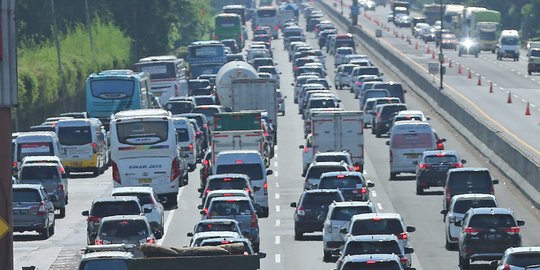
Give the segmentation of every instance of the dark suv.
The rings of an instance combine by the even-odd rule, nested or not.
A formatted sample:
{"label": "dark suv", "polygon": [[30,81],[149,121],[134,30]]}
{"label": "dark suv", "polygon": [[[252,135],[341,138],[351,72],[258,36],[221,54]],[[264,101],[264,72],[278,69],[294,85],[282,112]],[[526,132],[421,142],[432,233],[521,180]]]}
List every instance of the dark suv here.
{"label": "dark suv", "polygon": [[310,232],[322,231],[325,218],[326,218],[329,206],[333,202],[343,202],[344,199],[340,191],[336,189],[316,189],[314,190],[305,190],[300,197],[298,204],[296,202],[292,202],[290,206],[296,209],[294,215],[294,220],[295,240],[303,240],[303,233]]}
{"label": "dark suv", "polygon": [[448,170],[447,175],[443,203],[443,209],[448,209],[449,204],[453,196],[461,194],[468,194],[472,193],[485,194],[490,194],[494,195],[494,184],[498,184],[499,180],[492,180],[488,168],[456,168]]}
{"label": "dark suv", "polygon": [[407,110],[407,105],[403,103],[398,103],[394,104],[388,104],[376,105],[375,110],[374,121],[372,125],[372,133],[376,135],[377,138],[381,137],[381,134],[385,134],[389,131],[395,114],[403,110]]}
{"label": "dark suv", "polygon": [[520,220],[516,220],[512,210],[505,208],[471,208],[465,215],[464,220],[455,222],[455,224],[462,227],[461,232],[458,238],[459,264],[463,270],[468,268],[471,261],[489,261],[501,259],[506,249],[512,247],[517,247],[521,246],[520,226],[524,226],[525,222]]}
{"label": "dark suv", "polygon": [[444,187],[448,170],[452,168],[462,168],[466,160],[462,160],[457,152],[458,151],[446,150],[436,150],[434,151],[424,151],[420,161],[414,161],[413,163],[417,164],[416,173],[416,193],[419,195],[423,194],[424,190],[433,187]]}

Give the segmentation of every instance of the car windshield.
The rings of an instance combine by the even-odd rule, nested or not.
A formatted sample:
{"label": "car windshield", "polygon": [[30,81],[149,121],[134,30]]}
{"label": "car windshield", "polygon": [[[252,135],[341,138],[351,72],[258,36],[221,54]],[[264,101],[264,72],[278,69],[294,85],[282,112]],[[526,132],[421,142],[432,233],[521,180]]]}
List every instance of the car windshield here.
{"label": "car windshield", "polygon": [[326,177],[322,178],[320,183],[319,186],[320,189],[331,189],[352,188],[358,188],[358,189],[363,187],[361,179],[359,177],[345,176],[335,176],[331,177]]}
{"label": "car windshield", "polygon": [[516,37],[505,37],[501,39],[501,45],[518,45],[519,43],[519,39]]}
{"label": "car windshield", "polygon": [[238,230],[237,226],[232,222],[219,222],[217,223],[199,223],[195,229],[195,233],[205,232],[212,231],[229,231],[241,233]]}
{"label": "car windshield", "polygon": [[91,214],[92,216],[103,217],[118,215],[137,215],[141,214],[141,210],[139,206],[136,202],[132,201],[125,202],[121,201],[122,202],[96,202],[92,208]]}
{"label": "car windshield", "polygon": [[210,87],[210,82],[207,80],[191,80],[189,81],[188,82],[188,88],[190,89],[194,89],[205,88]]}
{"label": "car windshield", "polygon": [[398,270],[402,269],[397,262],[393,261],[389,261],[387,262],[378,262],[374,263],[368,262],[350,262],[346,263],[342,269],[345,270],[394,270]]}
{"label": "car windshield", "polygon": [[245,180],[240,178],[225,178],[223,179],[219,179],[211,180],[208,184],[208,189],[212,190],[233,189],[235,190],[247,188]]}
{"label": "car windshield", "polygon": [[42,200],[40,195],[38,191],[33,189],[14,189],[13,192],[13,202],[39,202]]}
{"label": "car windshield", "polygon": [[176,132],[178,137],[178,141],[181,142],[189,142],[190,140],[190,138],[189,133],[187,128],[176,128]]}
{"label": "car windshield", "polygon": [[516,223],[512,215],[506,214],[475,214],[471,219],[468,225],[470,227],[496,228],[499,227],[515,227]]}
{"label": "car windshield", "polygon": [[540,264],[540,252],[532,252],[530,253],[516,253],[509,255],[507,260],[506,263],[512,266],[525,268],[527,266],[536,265]]}
{"label": "car windshield", "polygon": [[127,192],[121,192],[119,193],[114,193],[113,196],[134,196],[138,198],[140,202],[141,205],[152,204],[153,204],[153,202],[152,195],[148,193]]}
{"label": "car windshield", "polygon": [[344,250],[343,255],[351,255],[374,254],[402,254],[402,252],[397,241],[368,241],[364,242],[356,241],[350,241],[346,246]]}
{"label": "car windshield", "polygon": [[100,231],[99,235],[109,237],[116,237],[121,238],[137,236],[138,237],[145,237],[149,235],[148,226],[144,220],[111,220],[101,224],[99,231]]}
{"label": "car windshield", "polygon": [[198,106],[205,105],[214,105],[215,103],[212,97],[209,97],[201,96],[199,97],[194,97],[194,101]]}
{"label": "car windshield", "polygon": [[308,208],[318,207],[323,206],[327,206],[333,202],[336,201],[343,201],[340,197],[337,192],[316,192],[312,193],[306,193],[303,198],[301,203],[301,207]]}
{"label": "car windshield", "polygon": [[474,199],[470,200],[460,200],[456,201],[453,208],[453,212],[462,214],[466,213],[469,209],[473,208],[488,207],[497,207],[496,202],[492,200],[480,199],[481,200],[475,199],[477,200]]}
{"label": "car windshield", "polygon": [[346,156],[342,155],[317,155],[315,159],[316,162],[343,162],[348,163],[348,160]]}
{"label": "car windshield", "polygon": [[218,201],[214,200],[211,204],[209,208],[209,213],[213,216],[249,215],[253,214],[253,210],[249,201],[245,200],[225,200],[227,201],[222,200]]}
{"label": "car windshield", "polygon": [[219,174],[235,173],[248,175],[251,180],[260,180],[264,178],[263,173],[263,169],[261,165],[261,164],[256,163],[254,164],[233,164],[221,165],[217,166],[216,173]]}
{"label": "car windshield", "polygon": [[358,220],[354,222],[351,233],[353,235],[367,235],[390,234],[394,234],[396,235],[404,232],[403,227],[399,219],[391,218],[380,218],[374,217],[376,218]]}
{"label": "car windshield", "polygon": [[36,179],[45,180],[55,180],[60,178],[59,173],[57,167],[51,166],[23,166],[20,178],[22,180],[32,180]]}
{"label": "car windshield", "polygon": [[331,218],[331,220],[348,221],[355,215],[369,213],[373,213],[373,209],[367,206],[351,206],[349,207],[340,207],[334,208]]}
{"label": "car windshield", "polygon": [[83,145],[87,144],[92,143],[92,137],[91,130],[89,126],[81,126],[77,127],[58,127],[58,138],[61,145]]}
{"label": "car windshield", "polygon": [[453,194],[470,193],[482,193],[491,192],[493,188],[491,178],[488,171],[464,171],[462,172],[451,172],[449,179],[449,185],[451,189]]}
{"label": "car windshield", "polygon": [[346,170],[348,169],[343,166],[313,166],[308,169],[307,176],[305,176],[309,179],[316,178],[314,179],[319,179],[323,173],[329,172],[340,171],[348,171]]}

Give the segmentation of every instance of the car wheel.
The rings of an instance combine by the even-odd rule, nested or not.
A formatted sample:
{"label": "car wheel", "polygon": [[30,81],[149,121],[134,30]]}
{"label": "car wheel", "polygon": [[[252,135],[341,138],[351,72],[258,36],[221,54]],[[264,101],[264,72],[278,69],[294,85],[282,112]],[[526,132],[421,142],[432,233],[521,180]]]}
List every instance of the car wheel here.
{"label": "car wheel", "polygon": [[418,195],[422,195],[424,194],[424,190],[423,187],[422,187],[418,185],[416,185],[416,194]]}
{"label": "car wheel", "polygon": [[59,208],[59,213],[60,211],[59,218],[64,218],[65,216],[65,207],[61,207],[63,208]]}
{"label": "car wheel", "polygon": [[258,242],[253,244],[253,248],[255,253],[259,253],[260,249],[260,243]]}
{"label": "car wheel", "polygon": [[381,136],[381,132],[377,130],[375,132],[376,138],[380,138]]}
{"label": "car wheel", "polygon": [[328,262],[332,259],[332,255],[330,251],[323,250],[323,260],[324,262]]}
{"label": "car wheel", "polygon": [[456,248],[456,244],[454,243],[450,243],[447,238],[445,241],[445,248],[450,251],[454,250]]}
{"label": "car wheel", "polygon": [[294,239],[298,241],[301,240],[303,240],[303,232],[300,232],[295,229],[295,232]]}
{"label": "car wheel", "polygon": [[532,72],[530,71],[528,71],[528,75],[532,75]]}
{"label": "car wheel", "polygon": [[393,180],[397,178],[397,173],[390,173],[390,177],[389,180]]}
{"label": "car wheel", "polygon": [[55,234],[55,221],[53,221],[53,223],[48,229],[50,237],[51,236]]}
{"label": "car wheel", "polygon": [[47,228],[45,228],[41,231],[39,232],[42,239],[45,239],[43,240],[50,238],[51,234],[50,236],[50,230],[48,226]]}
{"label": "car wheel", "polygon": [[459,265],[461,268],[462,269],[468,269],[470,266],[470,260],[466,258],[464,258],[460,255],[462,254],[460,252],[458,256],[459,260]]}
{"label": "car wheel", "polygon": [[189,175],[190,174],[186,173],[182,180],[183,180],[183,186],[187,186],[189,181]]}

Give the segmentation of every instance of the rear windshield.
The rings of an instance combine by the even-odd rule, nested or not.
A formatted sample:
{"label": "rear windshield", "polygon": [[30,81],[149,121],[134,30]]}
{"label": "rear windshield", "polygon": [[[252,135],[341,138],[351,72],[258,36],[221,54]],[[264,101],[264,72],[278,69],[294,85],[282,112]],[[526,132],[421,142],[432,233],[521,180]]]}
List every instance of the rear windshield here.
{"label": "rear windshield", "polygon": [[359,220],[355,221],[352,230],[352,235],[366,235],[389,234],[399,234],[404,232],[403,227],[399,219],[391,218],[386,218],[384,219],[374,218],[372,219],[367,219]]}
{"label": "rear windshield", "polygon": [[176,77],[176,70],[175,65],[173,62],[167,63],[162,62],[160,63],[137,63],[134,67],[135,71],[141,72],[145,72],[149,73],[151,79],[177,78]]}
{"label": "rear windshield", "polygon": [[142,145],[149,145],[158,143],[166,141],[168,138],[168,121],[139,121],[137,122],[133,122],[117,123],[116,126],[118,139],[121,144]]}
{"label": "rear windshield", "polygon": [[82,126],[78,127],[58,127],[58,138],[61,145],[83,145],[87,144],[92,143],[92,137],[91,130],[89,126]]}
{"label": "rear windshield", "polygon": [[54,151],[53,144],[50,142],[35,142],[33,143],[18,143],[17,146],[17,161],[22,161],[23,158],[29,156],[55,156]]}
{"label": "rear windshield", "polygon": [[536,265],[540,264],[540,252],[535,252],[533,253],[518,253],[512,254],[508,257],[507,262],[510,265],[523,268],[527,266]]}
{"label": "rear windshield", "polygon": [[244,189],[248,186],[246,186],[246,182],[244,179],[234,178],[226,178],[224,179],[219,179],[211,180],[208,185],[208,188],[211,190],[233,189],[237,190],[238,189]]}
{"label": "rear windshield", "polygon": [[374,254],[402,254],[402,252],[397,241],[369,241],[363,242],[351,241],[346,245],[343,255],[351,255]]}
{"label": "rear windshield", "polygon": [[103,217],[118,215],[138,215],[141,213],[141,209],[137,203],[133,201],[126,202],[96,202],[93,206],[91,214],[92,216]]}
{"label": "rear windshield", "polygon": [[331,217],[331,220],[350,221],[352,217],[352,216],[360,214],[371,213],[373,213],[373,211],[370,207],[364,206],[352,206],[350,207],[340,207],[334,208],[334,210]]}
{"label": "rear windshield", "polygon": [[261,10],[258,10],[256,11],[257,17],[267,18],[270,17],[275,17],[277,13],[277,10],[273,9],[265,9]]}
{"label": "rear windshield", "polygon": [[302,207],[308,207],[323,206],[327,206],[333,202],[335,201],[337,202],[342,201],[341,196],[340,198],[339,193],[335,192],[321,192],[317,193],[306,193],[303,198],[302,201]]}
{"label": "rear windshield", "polygon": [[456,194],[465,193],[477,193],[475,192],[484,193],[492,191],[492,181],[489,172],[485,171],[465,171],[463,172],[451,172],[449,179],[449,185],[452,189],[452,193]]}
{"label": "rear windshield", "polygon": [[359,74],[362,75],[379,75],[379,71],[378,68],[374,67],[368,67],[360,69]]}
{"label": "rear windshield", "polygon": [[454,203],[453,212],[464,214],[465,213],[470,209],[472,208],[491,207],[497,207],[497,206],[495,202],[496,201],[483,199],[484,200],[460,200]]}
{"label": "rear windshield", "polygon": [[379,83],[381,84],[376,84],[374,87],[381,89],[385,89],[389,91],[391,96],[400,97],[398,96],[403,96],[403,89],[401,84],[393,84]]}
{"label": "rear windshield", "polygon": [[148,193],[138,193],[130,192],[126,192],[124,193],[115,193],[114,196],[134,196],[138,198],[140,202],[141,205],[152,204],[153,204],[152,195]]}
{"label": "rear windshield", "polygon": [[245,200],[239,201],[234,200],[222,201],[216,201],[214,200],[211,204],[209,209],[209,213],[213,216],[217,216],[242,215],[251,215],[253,212],[250,202]]}
{"label": "rear windshield", "polygon": [[208,223],[198,224],[195,230],[195,233],[205,232],[212,231],[229,231],[238,232],[237,226],[234,223],[230,222],[225,222],[221,223]]}
{"label": "rear windshield", "polygon": [[395,113],[404,110],[406,110],[406,106],[400,105],[391,105],[389,106],[385,106],[382,111],[381,113],[381,117],[386,118]]}
{"label": "rear windshield", "polygon": [[432,134],[428,133],[406,133],[404,134],[394,134],[392,137],[392,148],[399,149],[424,148],[433,148],[433,138]]}
{"label": "rear windshield", "polygon": [[23,180],[27,180],[44,179],[42,180],[51,179],[59,179],[59,173],[57,168],[52,166],[24,166],[23,165],[20,179]]}
{"label": "rear windshield", "polygon": [[426,156],[425,159],[425,163],[432,164],[452,164],[458,162],[457,157],[452,155],[447,155],[441,156],[433,155],[431,156]]}
{"label": "rear windshield", "polygon": [[343,69],[343,73],[348,74],[350,74],[355,66],[351,65],[347,66],[344,66]]}
{"label": "rear windshield", "polygon": [[328,81],[327,81],[323,79],[310,79],[305,82],[310,83],[314,83],[323,85],[327,90],[329,88],[329,84]]}
{"label": "rear windshield", "polygon": [[360,188],[364,185],[362,185],[362,181],[359,177],[355,177],[347,176],[341,178],[337,177],[333,176],[335,177],[328,177],[322,178],[320,183],[319,186],[320,189],[330,189],[351,188]]}
{"label": "rear windshield", "polygon": [[217,174],[235,173],[248,175],[251,180],[261,180],[264,178],[263,173],[263,169],[260,164],[230,164],[226,165],[221,165],[217,166]]}
{"label": "rear windshield", "polygon": [[144,220],[116,220],[112,221],[108,221],[104,223],[100,226],[100,235],[110,237],[118,237],[120,238],[137,236],[142,237],[148,236],[149,234],[148,226]]}
{"label": "rear windshield", "polygon": [[177,127],[176,132],[178,136],[178,141],[181,142],[189,142],[190,140],[189,133],[188,129],[184,128],[178,128]]}
{"label": "rear windshield", "polygon": [[317,108],[331,108],[336,107],[336,105],[333,99],[316,99],[314,100],[310,100],[309,107],[310,109]]}
{"label": "rear windshield", "polygon": [[360,269],[365,270],[398,270],[402,269],[398,263],[394,261],[389,261],[387,262],[368,263],[366,262],[349,262],[344,265],[343,270],[356,270]]}
{"label": "rear windshield", "polygon": [[192,102],[170,102],[165,105],[165,109],[169,111],[173,114],[191,113],[193,109],[194,106]]}
{"label": "rear windshield", "polygon": [[469,227],[482,227],[486,228],[501,227],[515,227],[516,225],[515,221],[512,215],[504,214],[498,214],[494,215],[490,214],[477,214],[479,215],[474,215],[471,219],[469,223]]}
{"label": "rear windshield", "polygon": [[33,189],[14,189],[13,192],[13,202],[39,202],[42,200],[40,195],[38,191]]}
{"label": "rear windshield", "polygon": [[314,166],[309,168],[306,178],[315,178],[319,179],[323,173],[329,172],[342,171],[347,171],[347,169],[343,166]]}
{"label": "rear windshield", "polygon": [[297,28],[293,29],[285,29],[284,34],[283,32],[284,37],[299,36],[303,35],[302,34],[302,30]]}
{"label": "rear windshield", "polygon": [[317,155],[315,161],[318,162],[343,162],[348,163],[348,160],[346,156],[342,155],[319,155],[318,157]]}
{"label": "rear windshield", "polygon": [[195,81],[191,80],[189,81],[188,82],[188,88],[190,89],[194,89],[205,88],[210,87],[210,82],[207,80],[199,80]]}

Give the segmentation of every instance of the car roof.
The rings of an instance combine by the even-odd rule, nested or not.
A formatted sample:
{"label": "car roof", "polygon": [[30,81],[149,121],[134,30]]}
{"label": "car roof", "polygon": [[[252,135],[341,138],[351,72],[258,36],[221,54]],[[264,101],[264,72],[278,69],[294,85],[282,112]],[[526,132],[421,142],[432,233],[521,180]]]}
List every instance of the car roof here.
{"label": "car roof", "polygon": [[343,155],[350,156],[350,153],[346,151],[333,151],[331,152],[318,152],[314,155],[319,156],[341,156]]}
{"label": "car roof", "polygon": [[347,242],[371,242],[390,241],[397,241],[398,239],[396,235],[392,234],[381,234],[377,235],[352,235],[348,238]]}
{"label": "car roof", "polygon": [[348,262],[365,262],[373,260],[380,262],[382,262],[395,261],[399,263],[400,259],[398,255],[394,254],[366,254],[362,255],[349,255],[343,258],[343,265],[347,263]]}
{"label": "car roof", "polygon": [[110,259],[133,258],[134,256],[131,252],[123,251],[102,251],[98,252],[95,252],[83,254],[81,258],[81,261],[90,261],[94,259]]}
{"label": "car roof", "polygon": [[355,215],[351,218],[351,221],[358,220],[363,220],[376,218],[387,219],[400,219],[401,221],[401,215],[397,213],[367,213],[363,214]]}
{"label": "car roof", "polygon": [[456,172],[471,172],[488,171],[489,173],[489,169],[485,168],[475,167],[466,167],[464,168],[454,168],[449,170],[449,173]]}
{"label": "car roof", "polygon": [[471,199],[482,200],[486,200],[490,199],[492,200],[496,200],[496,198],[494,195],[490,194],[478,194],[472,193],[474,194],[461,194],[452,196],[452,201],[467,200]]}
{"label": "car roof", "polygon": [[251,202],[251,199],[247,197],[236,196],[233,196],[229,197],[217,197],[213,199],[211,203],[219,201],[247,201]]}
{"label": "car roof", "polygon": [[57,156],[27,156],[23,158],[23,162],[26,161],[60,161],[60,158]]}
{"label": "car roof", "polygon": [[[249,192],[243,189],[221,189],[217,190],[213,190],[208,192],[207,197],[211,196],[209,195],[220,194],[230,194],[228,193],[236,194],[243,194],[246,196],[250,195],[249,194]],[[236,195],[238,196],[240,195]]]}
{"label": "car roof", "polygon": [[537,247],[533,247],[529,246],[530,247],[511,247],[507,249],[505,253],[513,254],[520,253],[540,253],[540,247],[536,246]]}
{"label": "car roof", "polygon": [[304,190],[305,195],[306,194],[319,193],[342,193],[337,189],[313,189],[311,190]]}
{"label": "car roof", "polygon": [[467,211],[471,214],[469,215],[484,214],[509,214],[513,215],[513,210],[509,209],[509,208],[489,207],[484,207],[480,208],[472,208]]}
{"label": "car roof", "polygon": [[22,167],[58,167],[61,166],[57,163],[49,162],[44,162],[42,163],[24,163]]}
{"label": "car roof", "polygon": [[373,205],[374,204],[370,201],[345,201],[341,202],[334,202],[330,205],[335,208],[346,207],[372,207]]}
{"label": "car roof", "polygon": [[135,196],[112,196],[110,197],[98,198],[93,201],[93,203],[104,202],[115,202],[130,201],[134,201],[139,202],[139,199]]}
{"label": "car roof", "polygon": [[346,164],[342,162],[312,162],[309,168],[314,167],[332,166],[337,166],[346,167]]}
{"label": "car roof", "polygon": [[428,151],[424,151],[423,154],[424,156],[433,155],[442,154],[446,155],[450,155],[459,156],[458,152],[454,150],[430,150]]}
{"label": "car roof", "polygon": [[196,224],[218,224],[218,223],[222,224],[231,223],[238,224],[240,223],[236,220],[232,219],[204,219],[206,220],[201,220]]}
{"label": "car roof", "polygon": [[119,193],[126,192],[145,193],[153,193],[153,189],[152,187],[136,186],[133,186],[129,187],[119,187],[113,188],[112,192],[111,193],[113,194],[117,192]]}
{"label": "car roof", "polygon": [[127,220],[147,220],[145,216],[141,215],[115,215],[113,216],[103,217],[101,221],[103,223],[108,221]]}
{"label": "car roof", "polygon": [[328,172],[321,174],[321,179],[324,177],[329,177],[341,175],[348,176],[355,176],[360,178],[364,178],[363,177],[362,173],[354,171],[343,171],[339,172]]}
{"label": "car roof", "polygon": [[13,184],[12,187],[14,189],[41,189],[43,186],[40,184]]}
{"label": "car roof", "polygon": [[236,232],[226,231],[206,231],[204,232],[199,232],[195,234],[194,234],[193,238],[210,237],[214,237],[212,236],[219,237],[237,237],[240,235]]}

